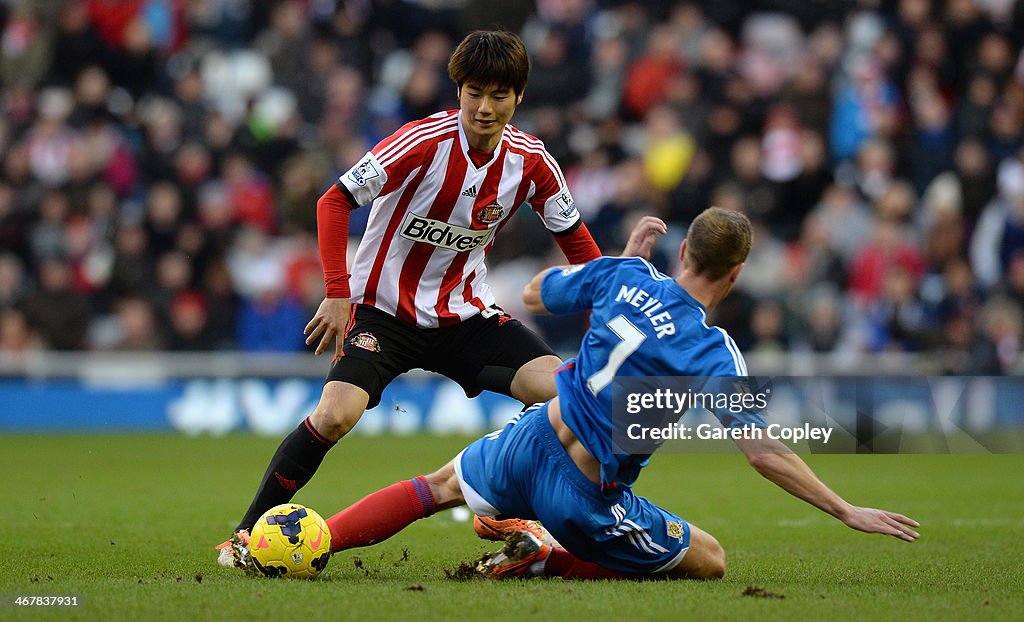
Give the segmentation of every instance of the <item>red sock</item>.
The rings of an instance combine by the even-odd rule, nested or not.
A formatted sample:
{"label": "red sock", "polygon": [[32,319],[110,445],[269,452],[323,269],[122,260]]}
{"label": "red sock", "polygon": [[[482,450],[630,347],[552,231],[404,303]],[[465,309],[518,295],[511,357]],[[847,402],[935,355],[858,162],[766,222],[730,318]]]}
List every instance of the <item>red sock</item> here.
{"label": "red sock", "polygon": [[371,494],[326,520],[330,531],[332,552],[358,547],[368,546],[386,539],[403,529],[414,521],[434,513],[436,506],[435,500],[424,477],[420,476],[411,480],[399,482]]}
{"label": "red sock", "polygon": [[647,575],[625,573],[609,569],[592,562],[583,561],[573,555],[568,551],[562,548],[555,547],[545,562],[544,575],[549,576],[560,576],[564,578],[585,579],[635,579]]}

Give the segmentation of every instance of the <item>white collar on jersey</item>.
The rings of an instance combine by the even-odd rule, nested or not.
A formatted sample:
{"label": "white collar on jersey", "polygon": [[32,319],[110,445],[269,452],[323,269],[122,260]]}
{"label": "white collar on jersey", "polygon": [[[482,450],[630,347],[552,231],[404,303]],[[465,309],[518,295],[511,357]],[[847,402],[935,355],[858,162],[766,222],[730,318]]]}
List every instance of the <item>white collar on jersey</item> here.
{"label": "white collar on jersey", "polygon": [[461,152],[469,166],[473,167],[477,170],[482,170],[487,168],[495,162],[501,150],[501,144],[508,138],[509,128],[507,123],[503,129],[502,137],[494,151],[490,160],[481,166],[477,167],[470,157],[469,152],[470,147],[461,118],[461,111],[457,112],[459,120],[458,125]]}

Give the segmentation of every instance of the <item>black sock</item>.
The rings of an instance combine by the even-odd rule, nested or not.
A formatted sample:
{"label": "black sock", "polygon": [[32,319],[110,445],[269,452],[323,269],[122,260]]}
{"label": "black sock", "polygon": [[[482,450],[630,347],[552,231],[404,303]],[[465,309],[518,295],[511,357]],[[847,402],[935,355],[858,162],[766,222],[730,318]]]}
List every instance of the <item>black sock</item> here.
{"label": "black sock", "polygon": [[311,422],[307,418],[291,433],[282,442],[271,460],[265,475],[251,504],[235,531],[243,529],[250,530],[262,514],[272,507],[290,501],[296,492],[310,480],[322,462],[326,454],[335,443],[325,439],[315,432]]}

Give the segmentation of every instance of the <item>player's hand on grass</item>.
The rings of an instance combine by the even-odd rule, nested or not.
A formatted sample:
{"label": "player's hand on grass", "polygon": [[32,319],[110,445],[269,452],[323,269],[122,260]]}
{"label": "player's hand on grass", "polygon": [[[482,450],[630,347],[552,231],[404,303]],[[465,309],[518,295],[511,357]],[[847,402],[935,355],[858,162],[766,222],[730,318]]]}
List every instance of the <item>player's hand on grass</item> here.
{"label": "player's hand on grass", "polygon": [[351,311],[351,301],[346,298],[325,298],[318,308],[314,316],[306,326],[303,333],[307,335],[305,342],[307,346],[312,344],[315,340],[320,339],[315,351],[315,355],[319,355],[325,351],[333,340],[335,340],[335,356],[342,355],[344,331],[349,319]]}
{"label": "player's hand on grass", "polygon": [[851,506],[850,510],[839,518],[849,527],[867,533],[879,533],[892,536],[912,543],[919,537],[919,533],[911,528],[920,526],[918,522],[910,518],[900,514],[879,509]]}
{"label": "player's hand on grass", "polygon": [[648,259],[658,234],[663,235],[667,233],[667,226],[661,219],[651,216],[643,216],[633,228],[621,257],[638,257]]}

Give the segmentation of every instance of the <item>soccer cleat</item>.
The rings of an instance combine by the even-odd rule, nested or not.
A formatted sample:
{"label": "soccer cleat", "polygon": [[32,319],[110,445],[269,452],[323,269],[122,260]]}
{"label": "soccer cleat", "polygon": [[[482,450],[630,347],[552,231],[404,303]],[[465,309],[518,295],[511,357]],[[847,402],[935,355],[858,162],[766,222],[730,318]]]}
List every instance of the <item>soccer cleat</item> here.
{"label": "soccer cleat", "polygon": [[536,521],[516,518],[500,519],[493,517],[475,515],[474,520],[474,530],[481,539],[496,541],[504,541],[513,534],[521,532],[527,532],[533,535],[545,545],[558,546],[557,542],[543,526]]}
{"label": "soccer cleat", "polygon": [[239,530],[229,539],[216,547],[219,553],[217,562],[221,566],[226,567],[239,568],[245,570],[253,570],[252,561],[249,552],[249,546],[250,538],[248,530]]}
{"label": "soccer cleat", "polygon": [[476,563],[476,570],[485,576],[491,578],[500,579],[516,577],[525,578],[543,575],[543,565],[552,551],[552,546],[543,543],[531,533],[526,531],[517,531],[510,536],[500,551],[486,555]]}

